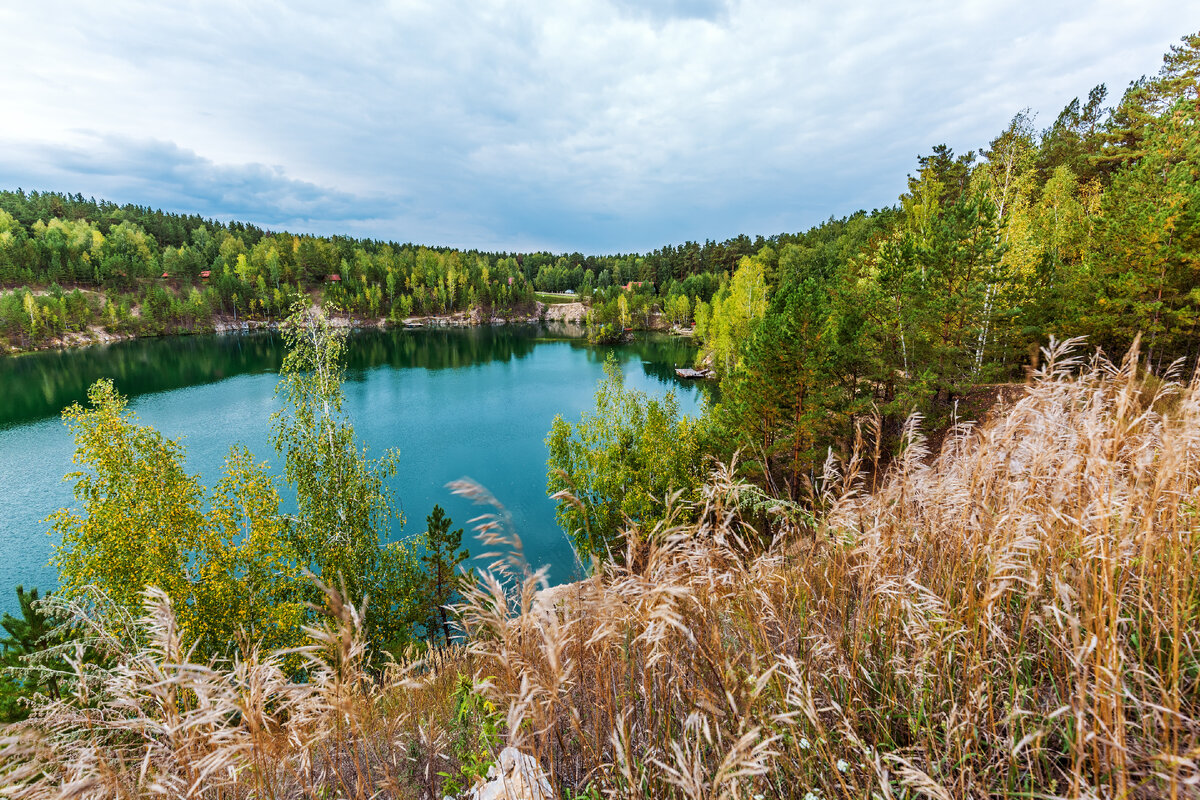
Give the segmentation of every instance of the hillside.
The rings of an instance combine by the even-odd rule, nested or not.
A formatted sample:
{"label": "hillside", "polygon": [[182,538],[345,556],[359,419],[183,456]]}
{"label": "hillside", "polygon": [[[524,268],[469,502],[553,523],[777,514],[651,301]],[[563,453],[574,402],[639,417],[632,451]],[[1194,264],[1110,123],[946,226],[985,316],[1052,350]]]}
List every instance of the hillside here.
{"label": "hillside", "polygon": [[[49,516],[59,588],[47,602],[18,591],[23,619],[5,617],[0,713],[14,721],[0,741],[0,795],[7,797],[462,797],[489,774],[529,766],[561,798],[1177,798],[1194,796],[1200,773],[1200,33],[1188,35],[1110,106],[1105,85],[1073,100],[1041,131],[1026,110],[976,152],[933,146],[892,205],[777,236],[682,244],[643,254],[494,253],[282,232],[51,193],[0,192],[0,344],[17,351],[82,337],[172,334],[246,323],[278,325],[286,344],[269,425],[277,469],[234,443],[212,487],[187,471],[185,445],[138,421],[114,381],[101,378],[62,416],[73,438],[75,503]],[[437,316],[477,322],[542,313],[584,319],[577,353],[604,367],[592,404],[574,419],[556,415],[544,439],[546,492],[585,581],[552,590],[489,489],[462,479],[452,488],[485,510],[472,524],[493,568],[469,572],[464,535],[436,505],[420,535],[394,539],[390,525],[405,512],[387,483],[403,466],[398,450],[368,451],[345,407],[348,326]],[[717,391],[696,414],[683,413],[676,395],[641,392],[606,346],[654,324],[689,331]],[[489,431],[470,444],[486,457],[500,437]],[[389,399],[377,413],[408,413]],[[671,381],[675,363],[650,376]]]}
{"label": "hillside", "polygon": [[[552,593],[518,561],[502,560],[459,608],[467,644],[378,671],[368,669],[358,613],[331,593],[328,629],[315,635],[306,684],[289,683],[279,657],[252,649],[233,666],[188,664],[165,596],[148,594],[141,651],[113,653],[104,666],[79,664],[79,686],[92,700],[50,702],[0,744],[1,788],[13,798],[57,797],[61,787],[95,797],[152,788],[194,797],[242,796],[319,797],[325,786],[346,796],[439,797],[480,777],[503,742],[535,757],[562,796],[991,797],[1028,792],[1049,796],[1183,797],[1200,740],[1200,639],[1200,534],[1193,505],[1200,483],[1200,386],[1142,379],[1135,355],[1122,366],[1080,361],[1068,346],[1051,350],[1037,379],[1005,414],[980,428],[961,428],[927,464],[919,427],[909,427],[907,453],[875,492],[857,480],[858,456],[825,474],[823,510],[811,517],[772,508],[783,533],[763,552],[751,546],[747,518],[757,492],[718,466],[709,478],[691,524],[627,530],[625,565],[610,561],[585,583]],[[493,546],[513,535],[483,519]],[[524,589],[514,595],[500,582],[515,569]]]}

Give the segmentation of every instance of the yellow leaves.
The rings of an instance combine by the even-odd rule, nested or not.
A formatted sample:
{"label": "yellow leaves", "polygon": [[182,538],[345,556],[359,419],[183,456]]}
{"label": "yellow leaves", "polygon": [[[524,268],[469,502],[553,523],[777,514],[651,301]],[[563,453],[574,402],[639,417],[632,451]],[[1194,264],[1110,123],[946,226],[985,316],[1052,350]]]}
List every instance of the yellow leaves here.
{"label": "yellow leaves", "polygon": [[748,336],[755,322],[766,314],[768,289],[765,277],[765,266],[759,258],[744,257],[730,281],[714,298],[711,308],[697,309],[697,328],[701,329],[701,321],[705,323],[701,336],[704,344],[703,354],[721,374],[728,374],[736,366],[739,348]]}
{"label": "yellow leaves", "polygon": [[1103,186],[1097,178],[1093,178],[1081,186],[1079,190],[1079,200],[1086,215],[1090,218],[1095,218],[1101,214],[1103,197]]}
{"label": "yellow leaves", "polygon": [[[278,494],[263,464],[255,464],[245,448],[235,448],[227,459],[225,476],[213,493],[211,512],[202,513],[203,490],[196,477],[183,472],[183,447],[148,427],[139,426],[110,381],[99,381],[89,389],[90,409],[72,405],[63,415],[76,440],[75,462],[84,469],[67,476],[75,482],[83,513],[62,509],[48,519],[61,541],[53,558],[65,591],[70,595],[94,584],[120,605],[137,612],[146,585],[158,586],[170,597],[191,640],[200,641],[207,652],[221,650],[244,629],[259,629],[275,612],[296,620],[304,607],[280,601],[293,593],[298,570],[283,535]],[[270,646],[285,646],[301,635],[298,625],[272,634]]]}

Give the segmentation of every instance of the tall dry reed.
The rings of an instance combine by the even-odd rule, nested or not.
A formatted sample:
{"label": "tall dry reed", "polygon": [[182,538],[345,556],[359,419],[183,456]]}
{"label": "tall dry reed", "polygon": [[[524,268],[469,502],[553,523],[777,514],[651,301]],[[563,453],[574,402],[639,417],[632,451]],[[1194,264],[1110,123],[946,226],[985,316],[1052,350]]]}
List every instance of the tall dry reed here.
{"label": "tall dry reed", "polygon": [[749,531],[738,514],[748,490],[722,468],[707,489],[699,524],[629,531],[627,567],[605,564],[594,578],[564,590],[539,593],[535,575],[517,595],[494,579],[474,593],[463,613],[473,649],[495,699],[507,705],[509,739],[539,756],[561,786],[621,796],[735,797],[1200,797],[1200,641],[1200,526],[1197,515],[1200,439],[1200,386],[1141,376],[1135,352],[1120,365],[1072,358],[1069,342],[1046,352],[1046,364],[1021,400],[982,429],[959,425],[931,458],[913,421],[903,454],[877,492],[864,492],[857,464],[828,465],[819,523],[789,524],[766,554],[748,552]]}
{"label": "tall dry reed", "polygon": [[[131,637],[107,639],[102,626],[91,624],[85,613],[75,619],[98,633],[88,641],[111,655],[107,666],[84,661],[82,649],[70,660],[74,674],[63,677],[73,686],[72,697],[38,706],[28,722],[0,738],[0,798],[322,798],[433,797],[443,782],[438,773],[456,768],[446,745],[457,668],[467,668],[461,652],[440,653],[441,670],[422,669],[420,661],[391,667],[381,676],[366,665],[361,610],[343,602],[340,593],[327,590],[327,625],[309,630],[313,645],[296,651],[267,654],[250,645],[229,664],[197,664],[183,647],[169,600],[160,590],[147,590],[145,618],[137,622],[145,646],[118,653]],[[298,656],[303,660],[302,681],[291,678],[284,665]]]}
{"label": "tall dry reed", "polygon": [[[718,466],[689,525],[670,517],[652,530],[630,529],[624,566],[606,563],[587,581],[546,591],[544,573],[530,571],[517,554],[483,577],[460,611],[470,654],[455,654],[446,669],[417,675],[412,666],[376,676],[363,664],[359,612],[330,592],[330,622],[305,651],[307,681],[289,681],[281,654],[266,655],[249,646],[229,665],[195,664],[182,649],[167,600],[152,591],[141,626],[147,644],[100,668],[76,659],[75,698],[45,705],[0,742],[0,797],[312,798],[441,797],[440,771],[455,772],[453,692],[463,669],[505,714],[506,739],[538,757],[563,793],[621,797],[758,798],[1200,797],[1200,523],[1200,385],[1140,375],[1135,354],[1119,365],[1072,358],[1069,344],[1053,348],[1025,395],[984,427],[956,427],[936,457],[927,452],[915,421],[888,478],[867,492],[858,459],[827,465],[814,516],[777,504],[778,536],[765,554],[741,514],[771,501]],[[502,511],[479,521],[487,541],[502,543],[506,525]],[[492,505],[495,499],[466,483],[458,489]]]}

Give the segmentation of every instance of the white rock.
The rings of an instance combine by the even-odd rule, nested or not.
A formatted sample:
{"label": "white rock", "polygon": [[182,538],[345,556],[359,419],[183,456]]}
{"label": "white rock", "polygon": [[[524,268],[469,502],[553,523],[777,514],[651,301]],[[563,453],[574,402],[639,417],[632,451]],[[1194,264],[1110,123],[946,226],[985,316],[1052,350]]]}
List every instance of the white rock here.
{"label": "white rock", "polygon": [[488,771],[488,780],[478,785],[463,796],[463,800],[555,800],[556,796],[544,771],[536,759],[511,747],[506,747],[500,754],[496,762]]}

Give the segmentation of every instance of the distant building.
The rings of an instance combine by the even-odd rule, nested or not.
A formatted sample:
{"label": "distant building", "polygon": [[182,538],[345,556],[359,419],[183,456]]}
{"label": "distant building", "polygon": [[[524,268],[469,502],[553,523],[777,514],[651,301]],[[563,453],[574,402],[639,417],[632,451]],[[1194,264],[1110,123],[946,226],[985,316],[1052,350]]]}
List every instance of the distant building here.
{"label": "distant building", "polygon": [[200,272],[200,277],[203,281],[207,281],[210,276],[210,270],[204,270]]}
{"label": "distant building", "polygon": [[169,278],[169,274],[167,272],[163,272],[161,276],[161,279],[167,279]]}
{"label": "distant building", "polygon": [[630,291],[635,288],[640,288],[646,283],[641,281],[631,281],[624,285],[624,289],[627,291]]}
{"label": "distant building", "polygon": [[341,282],[340,274],[336,273],[327,276],[327,281],[332,283]]}

